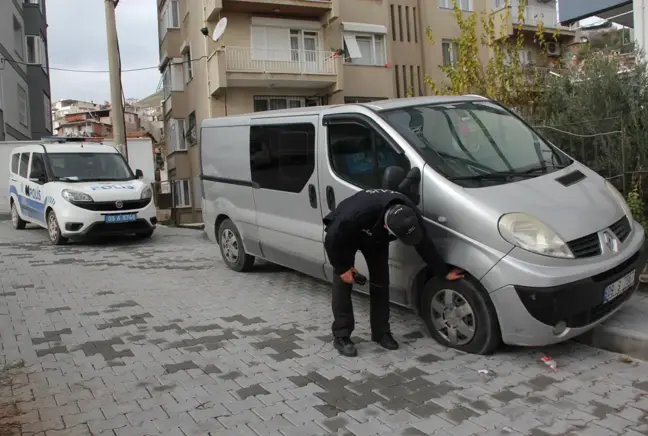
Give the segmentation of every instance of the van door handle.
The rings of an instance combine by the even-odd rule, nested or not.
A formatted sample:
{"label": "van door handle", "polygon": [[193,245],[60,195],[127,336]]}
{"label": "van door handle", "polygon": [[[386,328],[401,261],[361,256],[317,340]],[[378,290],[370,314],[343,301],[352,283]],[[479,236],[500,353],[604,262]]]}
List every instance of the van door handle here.
{"label": "van door handle", "polygon": [[327,205],[330,211],[334,210],[335,206],[335,195],[332,186],[327,186],[326,189],[326,195]]}
{"label": "van door handle", "polygon": [[308,190],[309,192],[309,199],[311,207],[315,209],[317,208],[317,199],[315,186],[313,184],[309,184]]}

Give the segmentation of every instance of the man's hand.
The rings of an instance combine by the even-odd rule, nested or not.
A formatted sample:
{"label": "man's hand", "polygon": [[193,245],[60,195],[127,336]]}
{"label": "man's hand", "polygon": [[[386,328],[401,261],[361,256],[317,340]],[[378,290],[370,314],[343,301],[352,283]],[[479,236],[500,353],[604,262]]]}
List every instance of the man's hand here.
{"label": "man's hand", "polygon": [[357,271],[354,266],[351,269],[340,275],[341,279],[346,283],[349,284],[353,284],[355,283],[354,274],[358,272]]}
{"label": "man's hand", "polygon": [[453,268],[446,276],[446,280],[453,281],[458,280],[464,278],[463,270],[462,270],[458,268]]}

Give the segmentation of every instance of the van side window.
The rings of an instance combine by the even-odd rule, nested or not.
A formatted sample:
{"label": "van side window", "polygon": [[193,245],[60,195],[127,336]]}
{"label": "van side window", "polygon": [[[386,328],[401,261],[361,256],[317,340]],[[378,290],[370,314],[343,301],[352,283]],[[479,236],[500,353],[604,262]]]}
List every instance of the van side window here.
{"label": "van side window", "polygon": [[20,154],[13,154],[11,158],[11,172],[14,174],[18,174],[19,170],[19,168]]}
{"label": "van side window", "polygon": [[329,158],[332,169],[341,178],[357,186],[368,189],[378,189],[382,187],[382,180],[385,169],[390,166],[401,166],[406,172],[411,168],[411,164],[405,155],[399,154],[375,131],[361,124],[350,122],[351,123],[334,124],[328,125],[328,136]]}
{"label": "van side window", "polygon": [[31,168],[29,174],[29,179],[35,178],[39,178],[45,175],[45,167],[43,158],[42,153],[38,153],[34,152],[32,155],[31,164]]}
{"label": "van side window", "polygon": [[27,178],[28,176],[28,167],[30,154],[28,153],[22,153],[20,157],[19,174],[22,177]]}
{"label": "van side window", "polygon": [[271,125],[261,126],[251,126],[250,139],[250,164],[252,181],[258,183],[261,188],[296,193],[301,192],[315,170],[315,128],[313,124],[307,123],[294,124]]}

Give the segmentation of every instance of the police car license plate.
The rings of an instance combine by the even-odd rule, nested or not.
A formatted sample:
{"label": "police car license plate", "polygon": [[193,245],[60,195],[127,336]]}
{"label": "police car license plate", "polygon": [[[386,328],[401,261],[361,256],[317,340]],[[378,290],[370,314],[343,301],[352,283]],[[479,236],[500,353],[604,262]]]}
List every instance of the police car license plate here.
{"label": "police car license plate", "polygon": [[603,303],[606,303],[614,299],[630,288],[634,285],[635,277],[635,270],[633,270],[624,276],[620,279],[606,287],[604,293]]}
{"label": "police car license plate", "polygon": [[106,215],[105,218],[105,222],[108,223],[118,223],[131,222],[136,221],[137,217],[137,214],[120,214],[116,215]]}

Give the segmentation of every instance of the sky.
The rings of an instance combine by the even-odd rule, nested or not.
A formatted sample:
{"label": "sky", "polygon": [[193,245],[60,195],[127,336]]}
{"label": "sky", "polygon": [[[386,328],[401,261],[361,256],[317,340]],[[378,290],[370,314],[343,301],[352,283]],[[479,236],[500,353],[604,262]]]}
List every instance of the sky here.
{"label": "sky", "polygon": [[[108,70],[108,64],[104,0],[48,0],[47,7],[49,59],[51,68],[60,68],[76,70]],[[120,0],[117,8],[116,19],[122,62],[122,69],[153,67],[159,63],[157,28],[156,0]],[[53,101],[68,98],[102,103],[110,100],[110,89],[108,73],[92,73],[68,72],[51,70],[50,76]],[[160,75],[156,68],[144,71],[123,73],[122,78],[125,98],[143,98],[155,92],[160,80]]]}

